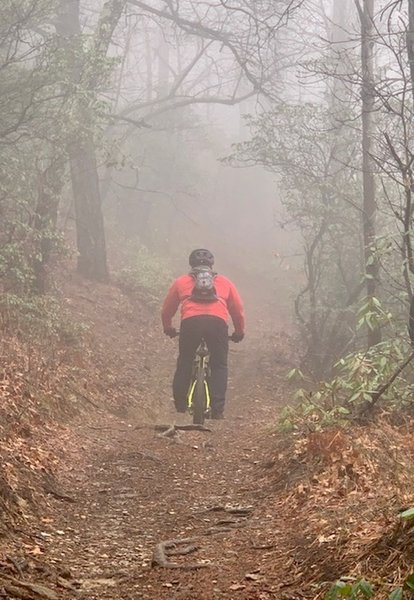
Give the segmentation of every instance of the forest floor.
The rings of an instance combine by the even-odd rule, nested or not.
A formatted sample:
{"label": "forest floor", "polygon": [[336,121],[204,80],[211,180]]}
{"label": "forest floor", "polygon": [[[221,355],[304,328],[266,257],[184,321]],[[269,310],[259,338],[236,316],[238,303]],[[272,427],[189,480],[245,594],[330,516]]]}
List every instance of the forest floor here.
{"label": "forest floor", "polygon": [[[73,598],[93,600],[148,599],[201,600],[225,598],[246,600],[322,598],[332,581],[345,574],[388,576],[390,589],[412,559],[411,538],[396,535],[395,514],[413,498],[414,485],[411,467],[414,451],[410,430],[385,424],[373,431],[365,427],[352,434],[335,429],[305,437],[280,435],[275,428],[279,409],[289,398],[285,375],[293,358],[289,340],[286,334],[264,335],[259,319],[244,344],[232,346],[230,391],[225,420],[208,422],[209,431],[178,430],[172,437],[163,436],[156,426],[177,423],[168,394],[174,362],[174,342],[161,340],[146,314],[129,305],[124,296],[112,288],[91,291],[78,282],[71,290],[71,301],[77,295],[75,310],[90,324],[100,362],[92,355],[87,359],[97,368],[92,382],[81,386],[88,404],[100,394],[101,408],[86,410],[63,426],[51,427],[43,437],[29,436],[22,446],[34,471],[33,451],[55,457],[54,477],[32,515],[24,503],[0,550],[0,597],[56,600]],[[133,410],[116,401],[123,389],[139,385],[143,408]]]}

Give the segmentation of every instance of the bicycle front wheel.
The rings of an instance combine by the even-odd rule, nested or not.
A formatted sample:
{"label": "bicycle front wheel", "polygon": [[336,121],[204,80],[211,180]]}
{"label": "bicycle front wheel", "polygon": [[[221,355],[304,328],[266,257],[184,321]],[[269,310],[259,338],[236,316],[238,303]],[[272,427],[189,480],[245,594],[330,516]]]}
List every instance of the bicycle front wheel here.
{"label": "bicycle front wheel", "polygon": [[193,402],[193,423],[199,425],[203,425],[205,419],[207,408],[207,397],[206,384],[204,376],[199,376],[196,383],[194,391]]}

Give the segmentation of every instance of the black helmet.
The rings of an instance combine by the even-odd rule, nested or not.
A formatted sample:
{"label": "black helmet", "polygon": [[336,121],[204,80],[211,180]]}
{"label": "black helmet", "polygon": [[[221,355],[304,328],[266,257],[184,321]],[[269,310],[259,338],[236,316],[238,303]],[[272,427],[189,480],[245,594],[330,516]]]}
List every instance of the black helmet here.
{"label": "black helmet", "polygon": [[205,249],[196,249],[190,254],[189,259],[189,263],[191,267],[206,266],[212,267],[214,264],[214,256],[209,250]]}

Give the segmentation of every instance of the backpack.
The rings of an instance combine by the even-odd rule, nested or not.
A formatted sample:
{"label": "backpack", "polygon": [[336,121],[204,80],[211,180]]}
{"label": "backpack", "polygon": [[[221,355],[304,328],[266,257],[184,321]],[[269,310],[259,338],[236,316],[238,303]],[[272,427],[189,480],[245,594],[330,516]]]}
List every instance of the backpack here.
{"label": "backpack", "polygon": [[194,280],[194,287],[190,299],[195,302],[202,303],[210,303],[218,300],[216,290],[214,285],[214,281],[216,274],[212,271],[210,267],[204,266],[192,268],[190,274]]}

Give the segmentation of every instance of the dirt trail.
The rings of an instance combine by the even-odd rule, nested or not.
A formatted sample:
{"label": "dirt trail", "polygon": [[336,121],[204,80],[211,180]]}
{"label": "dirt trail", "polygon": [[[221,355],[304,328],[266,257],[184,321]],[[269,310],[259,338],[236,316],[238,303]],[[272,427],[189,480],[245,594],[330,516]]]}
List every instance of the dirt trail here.
{"label": "dirt trail", "polygon": [[[153,313],[114,287],[88,285],[75,278],[64,295],[68,306],[88,327],[88,343],[73,365],[77,395],[60,398],[78,410],[65,424],[49,420],[40,427],[33,416],[3,450],[3,477],[10,487],[0,491],[5,532],[0,559],[1,568],[0,597],[33,600],[164,599],[178,600],[239,599],[321,600],[331,582],[348,573],[385,578],[383,597],[412,570],[412,542],[406,535],[400,539],[396,516],[402,506],[411,506],[414,486],[412,427],[399,429],[385,422],[379,427],[345,431],[334,429],[302,436],[276,434],[275,427],[279,407],[287,402],[286,373],[297,360],[280,323],[268,323],[277,312],[273,307],[256,314],[254,293],[248,299],[249,333],[245,343],[231,346],[230,385],[225,421],[210,423],[211,432],[181,431],[171,439],[154,430],[155,424],[172,424],[176,418],[169,393],[177,344],[162,337]],[[409,551],[396,570],[395,582],[389,582],[389,564],[403,556],[407,545]],[[152,564],[164,561],[180,565],[173,568]],[[176,540],[163,555],[161,543]],[[32,415],[37,405],[32,401]]]}
{"label": "dirt trail", "polygon": [[[77,446],[86,450],[67,458],[71,468],[62,477],[62,485],[76,499],[74,503],[55,501],[53,511],[43,519],[43,530],[39,533],[44,558],[78,588],[77,597],[92,599],[163,598],[186,599],[235,598],[252,599],[281,598],[284,581],[280,579],[281,573],[288,573],[284,539],[277,516],[277,501],[258,482],[263,457],[260,453],[260,440],[275,418],[275,391],[269,390],[277,381],[277,373],[273,372],[271,380],[266,380],[263,352],[241,345],[231,351],[234,381],[230,382],[229,400],[226,421],[211,423],[211,432],[185,431],[171,439],[159,435],[151,424],[104,415],[94,422],[79,424]],[[189,554],[169,557],[169,561],[180,564],[182,568],[164,568],[151,565],[155,548],[162,541],[188,539],[197,549]],[[159,423],[172,423],[175,417],[168,409],[155,420]],[[72,597],[73,591],[63,589],[61,598]],[[279,369],[281,379],[286,368],[284,363]],[[184,568],[196,564],[204,565],[197,569]],[[279,359],[272,353],[272,361]]]}
{"label": "dirt trail", "polygon": [[[80,418],[55,429],[60,439],[49,436],[47,449],[59,457],[48,496],[33,506],[35,514],[23,515],[22,527],[9,539],[1,558],[5,573],[31,585],[44,585],[44,590],[20,587],[18,598],[60,600],[75,598],[80,600],[163,599],[199,600],[220,598],[261,599],[290,597],[288,589],[294,552],[288,552],[291,525],[285,515],[282,519],[280,502],[264,465],[273,451],[270,431],[276,420],[279,405],[285,401],[284,380],[289,364],[288,336],[266,332],[279,329],[274,323],[269,328],[255,311],[255,298],[247,298],[250,334],[243,344],[231,345],[229,393],[225,420],[208,424],[212,431],[181,431],[171,439],[154,430],[155,424],[172,424],[176,419],[170,395],[176,342],[162,338],[157,317],[112,286],[90,286],[74,278],[65,289],[64,299],[75,315],[89,326],[90,350],[80,357],[82,369],[78,378]],[[160,558],[160,544],[168,540],[192,540],[171,549],[189,552],[184,554],[167,553],[163,558],[180,566],[170,569],[152,563]],[[273,309],[266,312],[260,304],[262,313],[274,315]]]}

